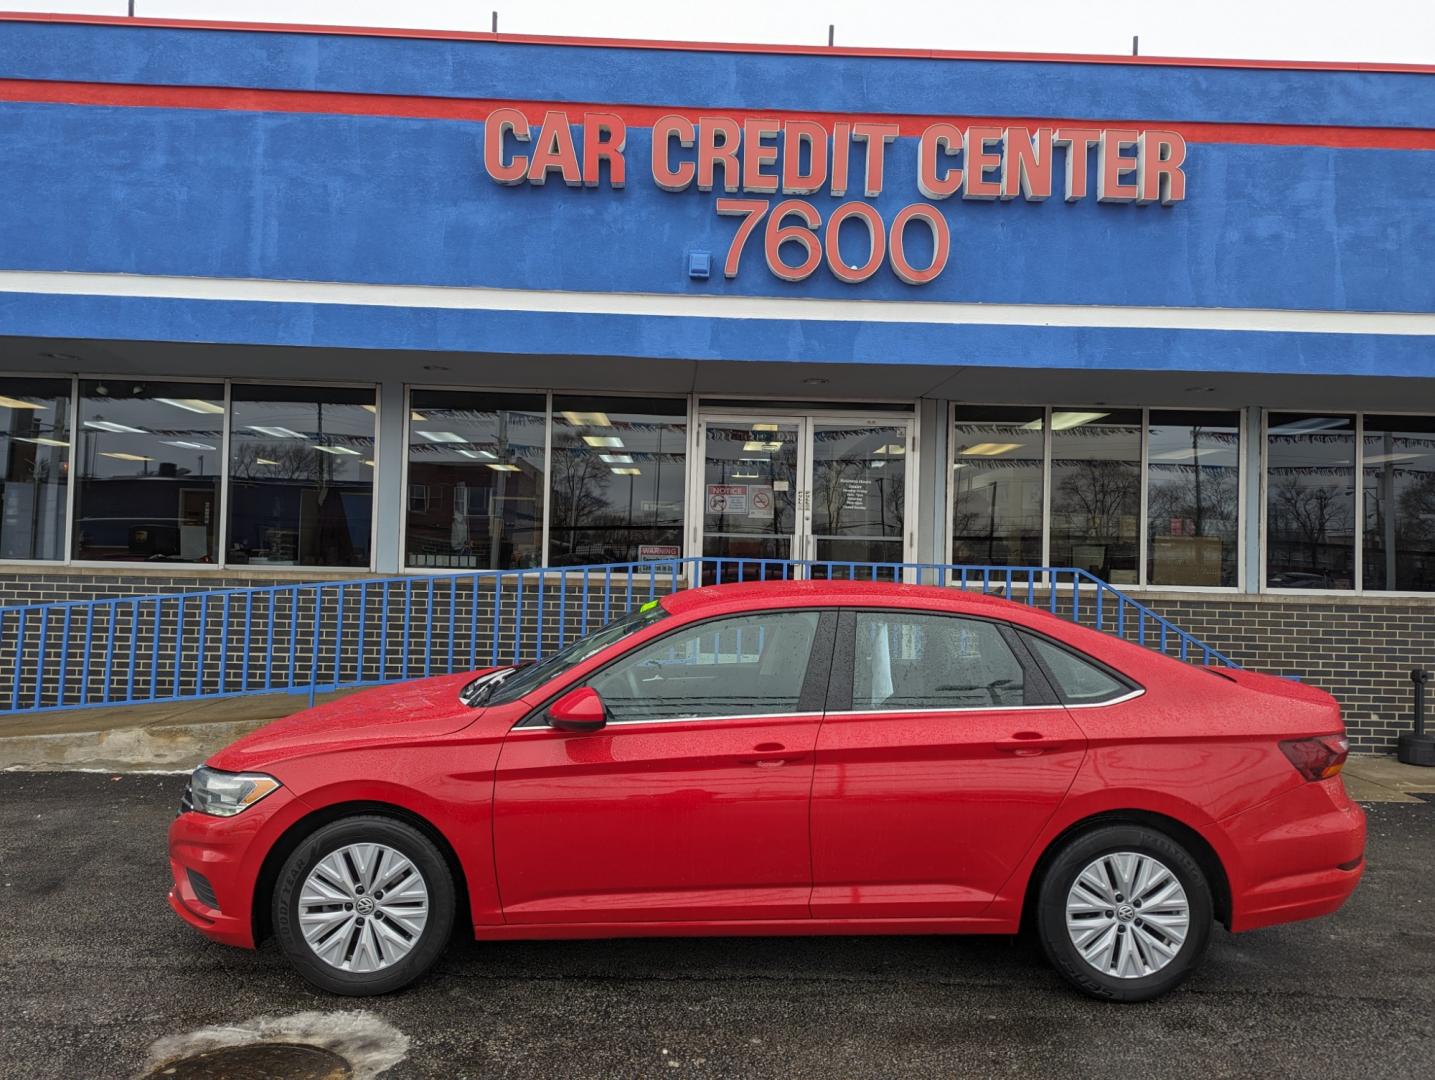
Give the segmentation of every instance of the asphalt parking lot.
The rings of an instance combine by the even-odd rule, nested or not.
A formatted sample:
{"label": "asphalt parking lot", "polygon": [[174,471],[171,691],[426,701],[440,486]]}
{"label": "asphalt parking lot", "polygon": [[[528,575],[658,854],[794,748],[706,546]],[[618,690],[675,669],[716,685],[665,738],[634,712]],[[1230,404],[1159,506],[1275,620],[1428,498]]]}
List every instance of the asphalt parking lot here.
{"label": "asphalt parking lot", "polygon": [[398,1037],[401,1057],[384,1078],[630,1076],[812,1077],[945,1076],[1098,1077],[1433,1077],[1435,1062],[1435,804],[1387,804],[1370,807],[1369,873],[1350,905],[1333,918],[1235,937],[1218,930],[1204,968],[1178,992],[1153,1004],[1121,1007],[1086,1001],[1064,988],[1027,941],[989,938],[856,938],[517,943],[454,946],[433,977],[403,995],[359,1001],[330,998],[307,989],[270,946],[252,954],[209,944],[182,925],[163,903],[168,881],[163,838],[184,781],[178,776],[0,773],[0,1077],[126,1078],[147,1071],[154,1043],[203,1029],[302,1015],[316,1031],[369,1023]]}

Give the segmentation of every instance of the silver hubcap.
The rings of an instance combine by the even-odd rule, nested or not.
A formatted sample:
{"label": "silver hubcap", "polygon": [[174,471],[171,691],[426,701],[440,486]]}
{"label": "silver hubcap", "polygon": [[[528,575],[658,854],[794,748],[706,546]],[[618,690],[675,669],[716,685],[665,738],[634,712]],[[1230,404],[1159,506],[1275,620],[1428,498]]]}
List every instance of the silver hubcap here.
{"label": "silver hubcap", "polygon": [[1148,855],[1128,852],[1106,854],[1088,864],[1074,881],[1066,901],[1067,928],[1072,943],[1088,964],[1102,973],[1120,978],[1137,978],[1160,972],[1179,952],[1188,934],[1190,914],[1187,896],[1177,877],[1163,864]]}
{"label": "silver hubcap", "polygon": [[318,958],[336,969],[362,974],[390,967],[409,953],[420,938],[428,917],[428,892],[423,877],[411,861],[395,849],[379,844],[352,844],[331,852],[313,869],[303,883],[299,901],[300,926],[306,943]]}

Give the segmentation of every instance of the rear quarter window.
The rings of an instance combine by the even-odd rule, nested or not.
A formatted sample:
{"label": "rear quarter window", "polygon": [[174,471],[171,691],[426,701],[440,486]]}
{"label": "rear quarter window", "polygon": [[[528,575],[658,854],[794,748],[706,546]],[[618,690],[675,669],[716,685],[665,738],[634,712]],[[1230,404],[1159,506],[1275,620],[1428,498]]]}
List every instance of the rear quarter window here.
{"label": "rear quarter window", "polygon": [[1132,691],[1132,686],[1109,672],[1095,662],[1043,638],[1023,632],[1023,639],[1047,671],[1064,703],[1069,704],[1097,704],[1115,699]]}

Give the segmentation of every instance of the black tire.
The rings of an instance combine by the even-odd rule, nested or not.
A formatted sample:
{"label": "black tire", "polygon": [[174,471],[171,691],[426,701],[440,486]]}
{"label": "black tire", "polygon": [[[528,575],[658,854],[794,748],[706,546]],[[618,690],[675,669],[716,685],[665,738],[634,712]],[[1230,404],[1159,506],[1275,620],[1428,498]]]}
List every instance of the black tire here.
{"label": "black tire", "polygon": [[[368,996],[392,992],[415,982],[433,966],[450,938],[455,912],[455,891],[452,875],[441,853],[427,837],[408,824],[381,816],[365,815],[341,819],[324,826],[305,839],[287,859],[277,879],[272,900],[272,916],[276,939],[293,965],[310,984],[332,993],[351,996]],[[304,881],[323,859],[349,844],[383,844],[406,857],[421,875],[428,894],[428,918],[408,954],[373,972],[346,971],[321,959],[307,943],[300,928],[299,901]]]}
{"label": "black tire", "polygon": [[[1049,864],[1040,882],[1035,923],[1043,951],[1061,976],[1073,986],[1091,997],[1114,1002],[1138,1002],[1153,999],[1173,989],[1197,967],[1209,942],[1213,915],[1210,887],[1198,863],[1183,846],[1164,833],[1144,826],[1115,824],[1096,828],[1070,839]],[[1189,929],[1175,956],[1159,969],[1145,976],[1120,977],[1094,966],[1081,955],[1067,930],[1067,898],[1080,873],[1095,860],[1120,851],[1153,857],[1170,870],[1185,891],[1189,912]]]}

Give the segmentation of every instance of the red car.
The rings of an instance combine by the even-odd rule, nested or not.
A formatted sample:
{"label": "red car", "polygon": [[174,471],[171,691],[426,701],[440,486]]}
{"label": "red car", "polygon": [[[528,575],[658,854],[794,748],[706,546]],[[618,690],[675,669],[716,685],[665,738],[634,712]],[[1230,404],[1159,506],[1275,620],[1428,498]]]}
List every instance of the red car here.
{"label": "red car", "polygon": [[681,935],[1016,933],[1027,919],[1059,973],[1083,992],[1131,1002],[1166,992],[1198,964],[1215,918],[1236,932],[1331,913],[1350,896],[1362,874],[1366,822],[1338,776],[1348,749],[1336,701],[1312,687],[1244,671],[1191,666],[1018,604],[944,588],[832,582],[785,582],[696,588],[654,602],[539,663],[369,690],[268,725],[220,752],[194,774],[169,835],[174,911],[213,940],[250,948],[271,932],[308,981],[339,994],[377,994],[408,985],[435,962],[457,921],[481,940]]}

